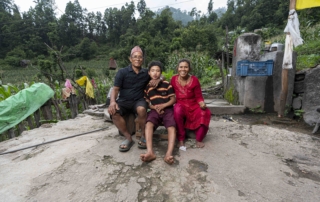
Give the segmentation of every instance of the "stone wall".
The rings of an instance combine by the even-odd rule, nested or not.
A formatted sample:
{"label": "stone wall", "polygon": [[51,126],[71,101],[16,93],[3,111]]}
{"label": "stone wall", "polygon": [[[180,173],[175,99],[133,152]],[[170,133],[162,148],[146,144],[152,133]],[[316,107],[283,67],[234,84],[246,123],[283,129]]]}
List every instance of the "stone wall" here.
{"label": "stone wall", "polygon": [[[267,112],[276,112],[279,110],[280,102],[281,84],[282,64],[284,52],[261,52],[261,38],[259,35],[252,33],[247,33],[240,36],[237,40],[236,46],[234,50],[232,73],[232,77],[227,79],[231,80],[228,82],[227,91],[228,93],[228,89],[234,88],[234,97],[239,98],[233,101],[233,104],[238,104],[243,105],[248,108],[260,108],[258,109]],[[237,76],[236,74],[237,62],[242,60],[259,61],[273,60],[274,62],[273,72],[272,76]],[[293,69],[289,71],[288,80],[288,95],[286,104],[290,107],[292,103],[292,99],[294,82],[295,70],[296,54],[293,52]]]}
{"label": "stone wall", "polygon": [[304,111],[303,118],[306,123],[312,126],[319,120],[320,114],[315,110],[320,107],[320,64],[315,68],[302,71],[296,74],[296,79],[294,87],[295,98],[293,100],[293,104],[292,106],[295,111],[301,109]]}

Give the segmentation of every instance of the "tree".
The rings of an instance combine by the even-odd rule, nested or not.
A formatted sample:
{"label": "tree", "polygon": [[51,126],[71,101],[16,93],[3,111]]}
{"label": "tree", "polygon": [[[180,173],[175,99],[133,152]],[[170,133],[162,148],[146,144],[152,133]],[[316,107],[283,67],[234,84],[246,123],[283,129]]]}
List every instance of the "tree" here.
{"label": "tree", "polygon": [[86,32],[86,30],[83,11],[84,11],[78,1],[79,0],[74,0],[74,3],[70,2],[67,3],[65,10],[65,14],[63,14],[59,20],[59,36],[61,40],[61,45],[72,46],[74,46],[78,44],[82,39]]}
{"label": "tree", "polygon": [[96,12],[96,32],[95,41],[99,42],[97,43],[102,43],[102,44],[106,43],[106,39],[107,29],[105,21],[103,21],[103,17],[101,12],[97,11],[99,12]]}
{"label": "tree", "polygon": [[48,23],[49,30],[47,34],[48,37],[51,45],[52,47],[56,47],[59,42],[59,38],[57,28],[58,27],[57,23],[53,22],[49,22],[51,23]]}
{"label": "tree", "polygon": [[210,0],[208,4],[208,11],[209,15],[210,15],[213,9],[213,4],[212,0]]}
{"label": "tree", "polygon": [[90,37],[88,38],[92,39],[94,38],[94,34],[97,29],[97,24],[98,24],[96,16],[94,12],[90,12],[86,15],[85,20],[87,27],[87,37]]}
{"label": "tree", "polygon": [[48,44],[50,42],[48,37],[47,34],[50,31],[48,26],[47,25],[52,22],[56,22],[55,12],[54,11],[55,9],[54,4],[55,6],[55,1],[53,0],[37,0],[36,5],[32,13],[34,20],[35,28],[38,29],[38,33],[42,40],[42,44],[43,42]]}
{"label": "tree", "polygon": [[11,0],[1,0],[0,3],[0,11],[5,11],[3,12],[11,13],[13,6],[13,4]]}
{"label": "tree", "polygon": [[210,16],[209,14],[207,21],[208,19],[208,23],[212,23],[216,21],[218,19],[218,15],[214,12],[212,12],[211,14],[210,12]]}
{"label": "tree", "polygon": [[146,9],[146,4],[144,0],[140,0],[137,5],[137,9],[140,14],[141,18],[145,13]]}
{"label": "tree", "polygon": [[180,43],[181,47],[188,51],[204,51],[210,53],[212,56],[218,49],[217,30],[217,28],[212,24],[206,24],[206,19],[205,21],[203,17],[200,19],[200,23],[203,19],[204,23],[205,24],[198,23],[194,23],[189,25],[188,27],[181,29],[175,31],[175,37],[173,41],[171,41],[175,43],[175,46],[179,46]]}
{"label": "tree", "polygon": [[79,48],[81,56],[84,60],[86,60],[90,59],[91,54],[90,45],[90,39],[86,37],[81,41],[81,43]]}
{"label": "tree", "polygon": [[79,48],[79,52],[81,56],[84,60],[88,60],[92,58],[96,52],[97,50],[97,46],[95,42],[91,42],[89,38],[85,37],[81,42]]}
{"label": "tree", "polygon": [[8,52],[14,49],[15,47],[20,45],[22,41],[20,35],[15,33],[20,31],[21,33],[21,17],[18,9],[16,5],[14,4],[13,4],[11,0],[0,0],[0,54],[0,58],[4,58]]}

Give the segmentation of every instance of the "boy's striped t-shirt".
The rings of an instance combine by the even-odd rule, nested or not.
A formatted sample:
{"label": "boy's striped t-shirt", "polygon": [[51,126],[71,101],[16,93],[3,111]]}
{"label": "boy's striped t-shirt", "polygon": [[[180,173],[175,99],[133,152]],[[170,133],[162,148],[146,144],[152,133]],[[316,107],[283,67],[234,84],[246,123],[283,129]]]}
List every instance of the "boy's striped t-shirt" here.
{"label": "boy's striped t-shirt", "polygon": [[152,105],[156,105],[165,103],[169,101],[171,96],[175,96],[174,91],[172,87],[168,81],[163,81],[156,87],[152,87],[148,85],[147,85],[145,90],[144,91],[144,97],[149,100],[150,100]]}

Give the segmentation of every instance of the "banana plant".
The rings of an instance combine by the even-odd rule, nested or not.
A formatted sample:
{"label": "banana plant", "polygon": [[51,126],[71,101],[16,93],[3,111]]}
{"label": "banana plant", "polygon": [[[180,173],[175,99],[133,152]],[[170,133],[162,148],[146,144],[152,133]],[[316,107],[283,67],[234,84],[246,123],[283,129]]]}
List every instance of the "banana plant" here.
{"label": "banana plant", "polygon": [[17,93],[18,91],[19,93],[19,89],[11,84],[6,84],[8,85],[1,85],[0,88],[0,101],[4,100],[11,96],[12,95]]}
{"label": "banana plant", "polygon": [[[2,101],[13,95],[14,95],[20,91],[19,87],[13,85],[9,83],[10,84],[4,85],[0,85],[0,101]],[[28,88],[29,86],[29,84],[25,83],[24,84],[24,88]]]}

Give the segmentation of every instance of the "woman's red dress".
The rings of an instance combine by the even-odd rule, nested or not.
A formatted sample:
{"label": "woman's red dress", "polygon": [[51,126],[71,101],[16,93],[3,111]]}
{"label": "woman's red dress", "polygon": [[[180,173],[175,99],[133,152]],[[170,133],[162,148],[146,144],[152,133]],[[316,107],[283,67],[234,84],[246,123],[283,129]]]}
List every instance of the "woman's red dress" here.
{"label": "woman's red dress", "polygon": [[181,86],[178,80],[179,75],[174,75],[171,80],[171,84],[175,92],[176,98],[176,103],[180,104],[183,108],[184,113],[186,116],[186,120],[184,126],[186,128],[191,130],[195,130],[196,129],[202,124],[208,127],[210,122],[211,114],[210,110],[207,108],[204,110],[200,108],[199,102],[204,101],[204,99],[202,95],[200,83],[197,77],[195,76],[191,76],[190,81],[185,86]]}

